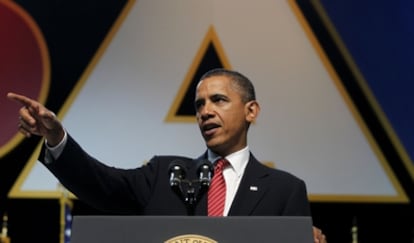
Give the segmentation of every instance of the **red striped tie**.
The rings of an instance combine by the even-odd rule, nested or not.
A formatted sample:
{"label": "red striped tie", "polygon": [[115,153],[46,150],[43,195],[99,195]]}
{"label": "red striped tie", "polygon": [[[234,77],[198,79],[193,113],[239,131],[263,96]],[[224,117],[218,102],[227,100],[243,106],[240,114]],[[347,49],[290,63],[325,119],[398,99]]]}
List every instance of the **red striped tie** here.
{"label": "red striped tie", "polygon": [[223,216],[226,194],[226,187],[224,178],[222,173],[224,168],[229,164],[227,160],[223,159],[219,159],[216,163],[214,170],[214,175],[211,182],[208,193],[208,216]]}

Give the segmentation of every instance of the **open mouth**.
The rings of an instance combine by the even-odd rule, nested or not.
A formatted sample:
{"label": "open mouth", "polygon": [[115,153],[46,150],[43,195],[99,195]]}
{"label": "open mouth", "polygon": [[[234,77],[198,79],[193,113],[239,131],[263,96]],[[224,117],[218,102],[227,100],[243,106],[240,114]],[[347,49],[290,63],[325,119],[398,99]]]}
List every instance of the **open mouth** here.
{"label": "open mouth", "polygon": [[207,124],[202,127],[202,129],[204,136],[212,136],[220,126],[217,124],[213,124],[213,123],[211,124]]}

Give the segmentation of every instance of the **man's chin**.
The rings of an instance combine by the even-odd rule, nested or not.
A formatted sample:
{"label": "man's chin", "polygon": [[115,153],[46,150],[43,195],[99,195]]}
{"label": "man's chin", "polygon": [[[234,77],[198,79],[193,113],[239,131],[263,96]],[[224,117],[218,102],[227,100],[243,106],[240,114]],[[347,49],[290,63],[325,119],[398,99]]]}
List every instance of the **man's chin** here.
{"label": "man's chin", "polygon": [[206,141],[206,144],[207,148],[216,153],[219,153],[220,152],[222,148],[222,144],[217,142],[218,141],[213,141],[213,139],[208,140],[210,141]]}
{"label": "man's chin", "polygon": [[207,140],[206,138],[205,143],[208,149],[209,148],[211,150],[212,150],[217,146],[212,140],[212,139]]}

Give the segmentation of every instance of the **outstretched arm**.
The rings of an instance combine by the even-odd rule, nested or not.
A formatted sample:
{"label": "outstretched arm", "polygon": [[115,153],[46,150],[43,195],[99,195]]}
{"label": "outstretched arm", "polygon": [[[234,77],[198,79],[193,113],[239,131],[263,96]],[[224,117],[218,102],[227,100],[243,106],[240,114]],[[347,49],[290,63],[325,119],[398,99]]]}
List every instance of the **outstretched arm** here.
{"label": "outstretched arm", "polygon": [[8,93],[7,96],[9,99],[21,104],[22,107],[19,112],[19,131],[28,138],[32,135],[37,135],[45,137],[47,141],[48,145],[53,146],[57,145],[63,138],[65,133],[64,129],[62,125],[53,112],[48,109],[38,102],[25,96],[13,93]]}

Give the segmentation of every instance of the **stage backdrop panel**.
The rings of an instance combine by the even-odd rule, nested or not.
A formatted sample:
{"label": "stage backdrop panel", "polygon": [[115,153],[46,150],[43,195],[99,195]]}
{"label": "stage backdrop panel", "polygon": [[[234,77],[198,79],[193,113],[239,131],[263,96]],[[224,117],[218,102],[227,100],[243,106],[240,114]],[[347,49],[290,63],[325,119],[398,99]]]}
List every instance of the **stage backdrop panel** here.
{"label": "stage backdrop panel", "polygon": [[[197,67],[204,42],[210,39],[216,43],[216,50],[224,63],[248,76],[254,83],[262,111],[257,121],[251,128],[248,142],[251,150],[259,160],[270,162],[277,168],[291,172],[306,181],[311,201],[405,201],[406,197],[394,175],[339,80],[293,1],[244,1],[140,0],[133,4],[124,21],[108,46],[102,50],[103,54],[89,74],[85,75],[59,114],[68,132],[92,155],[110,165],[125,168],[138,167],[154,155],[175,154],[196,157],[205,152],[205,146],[195,121],[170,121],[166,118],[172,106],[187,90],[182,91],[187,78]],[[36,191],[38,196],[51,197],[57,189],[58,182],[41,164],[36,162],[38,149],[26,168],[25,176],[14,190],[14,197],[34,196],[29,192]]]}

